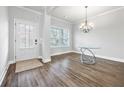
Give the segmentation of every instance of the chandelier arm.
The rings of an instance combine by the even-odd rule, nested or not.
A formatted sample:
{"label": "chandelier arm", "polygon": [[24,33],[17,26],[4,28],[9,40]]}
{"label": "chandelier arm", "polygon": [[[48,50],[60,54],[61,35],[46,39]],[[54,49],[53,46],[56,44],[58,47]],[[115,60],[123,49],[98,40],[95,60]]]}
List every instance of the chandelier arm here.
{"label": "chandelier arm", "polygon": [[88,6],[85,6],[85,21],[83,25],[82,24],[80,28],[84,33],[88,33],[93,27],[89,24],[88,23],[87,19],[88,20],[87,14],[87,10]]}

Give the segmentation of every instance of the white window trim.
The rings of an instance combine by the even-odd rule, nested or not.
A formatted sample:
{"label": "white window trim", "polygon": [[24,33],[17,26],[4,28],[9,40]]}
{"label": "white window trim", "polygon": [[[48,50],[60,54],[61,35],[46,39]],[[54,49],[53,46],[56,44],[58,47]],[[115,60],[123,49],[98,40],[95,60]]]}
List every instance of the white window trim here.
{"label": "white window trim", "polygon": [[67,46],[52,46],[50,45],[51,48],[69,48],[71,46],[70,39],[71,38],[69,29],[65,27],[55,26],[56,25],[51,25],[50,28],[54,27],[55,28],[66,30],[68,30],[69,34],[69,45]]}

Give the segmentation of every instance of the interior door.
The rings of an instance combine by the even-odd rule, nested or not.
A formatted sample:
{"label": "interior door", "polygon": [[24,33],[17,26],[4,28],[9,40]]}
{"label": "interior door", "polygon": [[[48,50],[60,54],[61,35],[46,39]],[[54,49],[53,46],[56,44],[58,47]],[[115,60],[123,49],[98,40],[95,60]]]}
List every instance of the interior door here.
{"label": "interior door", "polygon": [[18,20],[20,19],[16,20],[15,21],[15,38],[16,38],[15,42],[16,52],[15,50],[16,54],[15,52],[16,56],[16,61],[26,60],[36,58],[38,58],[39,52],[39,42],[38,44],[39,39],[39,35],[38,24],[36,24],[36,23],[23,20]]}

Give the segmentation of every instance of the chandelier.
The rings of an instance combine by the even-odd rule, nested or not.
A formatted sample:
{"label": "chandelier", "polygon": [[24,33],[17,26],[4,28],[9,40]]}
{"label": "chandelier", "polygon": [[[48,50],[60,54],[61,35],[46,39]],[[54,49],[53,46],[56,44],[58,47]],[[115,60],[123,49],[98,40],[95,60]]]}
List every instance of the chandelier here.
{"label": "chandelier", "polygon": [[85,20],[82,24],[81,22],[80,29],[80,30],[84,32],[84,33],[88,33],[91,29],[92,30],[94,25],[92,24],[94,23],[88,23],[87,18],[87,10],[88,6],[85,6],[86,11]]}

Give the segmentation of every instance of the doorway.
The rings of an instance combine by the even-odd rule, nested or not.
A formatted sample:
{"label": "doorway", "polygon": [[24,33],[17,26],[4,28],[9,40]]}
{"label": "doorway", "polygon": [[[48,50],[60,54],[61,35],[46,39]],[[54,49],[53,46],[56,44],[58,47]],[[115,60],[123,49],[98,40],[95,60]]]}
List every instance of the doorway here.
{"label": "doorway", "polygon": [[39,25],[37,23],[29,21],[19,19],[15,19],[14,22],[15,26],[14,24],[15,28],[14,26],[15,30],[15,59],[16,63],[18,61],[28,60],[31,59],[38,58],[39,54]]}

